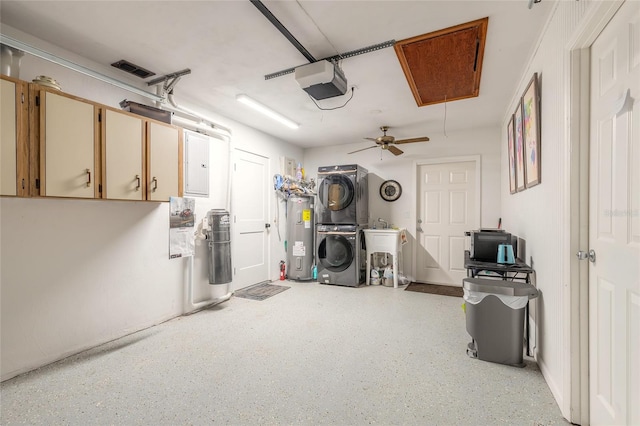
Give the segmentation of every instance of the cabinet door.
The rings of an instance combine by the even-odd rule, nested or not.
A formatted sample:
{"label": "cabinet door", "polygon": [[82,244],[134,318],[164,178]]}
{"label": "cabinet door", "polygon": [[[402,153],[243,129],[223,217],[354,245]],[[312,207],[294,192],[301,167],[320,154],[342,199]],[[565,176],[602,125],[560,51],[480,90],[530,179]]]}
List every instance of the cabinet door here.
{"label": "cabinet door", "polygon": [[174,196],[182,196],[182,134],[177,127],[154,122],[148,122],[148,137],[147,160],[148,164],[147,199],[155,201],[169,201],[169,197]]}
{"label": "cabinet door", "polygon": [[96,125],[94,105],[77,99],[58,94],[45,91],[41,91],[41,136],[40,161],[41,195],[48,196],[87,198],[99,197],[96,182]]}
{"label": "cabinet door", "polygon": [[28,186],[28,157],[29,153],[27,140],[28,124],[27,83],[1,76],[0,85],[0,195],[19,196],[25,196],[29,195]]}
{"label": "cabinet door", "polygon": [[103,152],[102,160],[103,180],[103,197],[110,199],[145,200],[145,190],[143,162],[144,148],[144,121],[140,118],[105,108],[103,115]]}

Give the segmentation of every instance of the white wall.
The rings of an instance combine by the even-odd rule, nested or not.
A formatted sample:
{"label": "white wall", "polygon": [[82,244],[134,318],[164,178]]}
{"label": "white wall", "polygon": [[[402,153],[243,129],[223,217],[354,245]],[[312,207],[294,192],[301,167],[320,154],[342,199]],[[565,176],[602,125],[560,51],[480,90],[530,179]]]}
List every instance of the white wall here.
{"label": "white wall", "polygon": [[[402,145],[403,155],[397,157],[388,152],[383,152],[379,149],[372,149],[352,154],[347,153],[373,144],[373,142],[360,142],[352,144],[306,149],[304,156],[304,165],[308,175],[317,179],[317,170],[319,166],[327,166],[341,164],[358,164],[369,170],[369,186],[370,226],[380,217],[392,224],[402,228],[407,228],[410,242],[415,242],[416,214],[416,164],[423,160],[431,160],[442,158],[467,157],[471,155],[481,155],[481,190],[482,194],[481,217],[481,226],[496,228],[500,214],[500,189],[501,175],[500,168],[501,136],[498,127],[459,132],[448,132],[447,137],[441,134],[429,135],[431,142]],[[403,193],[396,202],[387,202],[381,199],[379,192],[380,183],[389,179],[393,179],[401,183]],[[411,278],[413,254],[412,244],[408,244],[403,247],[403,270],[405,275]]]}
{"label": "white wall", "polygon": [[[238,149],[268,158],[269,170],[269,187],[273,188],[271,177],[276,174],[282,174],[281,165],[281,157],[287,157],[302,161],[303,155],[303,149],[287,143],[253,128],[234,121],[212,111],[207,111],[206,109],[189,106],[189,108],[212,119],[217,123],[232,130],[232,135],[230,147],[233,161],[233,151]],[[284,248],[284,243],[286,232],[286,205],[281,197],[277,197],[274,189],[269,198],[269,214],[272,227],[268,230],[269,236],[269,280],[279,280],[279,262],[286,259],[286,252]],[[182,100],[178,103],[182,105]],[[278,229],[280,237],[278,237]]]}
{"label": "white wall", "polygon": [[568,276],[569,259],[573,256],[569,249],[569,177],[570,147],[568,135],[571,118],[569,114],[569,43],[585,14],[594,5],[594,1],[562,2],[557,4],[534,54],[523,75],[512,104],[508,106],[503,125],[501,169],[506,171],[508,166],[506,126],[519,98],[535,71],[539,74],[541,91],[541,121],[542,125],[541,142],[541,184],[520,193],[510,195],[508,177],[506,173],[502,176],[501,194],[504,226],[516,233],[527,241],[527,259],[536,271],[536,283],[541,295],[533,305],[536,310],[538,333],[536,356],[543,374],[565,417],[570,418],[570,399],[569,364],[570,340],[567,334],[569,317]]}
{"label": "white wall", "polygon": [[[191,310],[187,302],[188,259],[169,259],[168,249],[169,203],[93,200],[1,198],[0,203],[0,228],[1,376],[2,380],[83,350],[161,322]],[[232,132],[231,142],[216,140],[210,150],[211,178],[211,197],[196,199],[196,218],[198,222],[211,208],[228,208],[228,188],[229,150],[238,147],[269,157],[272,175],[280,172],[280,155],[302,159],[302,150],[241,124],[224,118],[207,109],[188,105],[188,98],[179,102],[213,118]],[[26,55],[22,61],[20,79],[30,81],[40,74],[55,78],[65,92],[117,108],[120,101],[126,99],[151,105],[149,100],[48,62]],[[194,280],[194,302],[220,297],[226,293],[226,285],[208,285],[206,245],[196,245]],[[3,32],[50,52],[121,80],[127,79],[106,67],[89,62],[62,49],[3,25]],[[277,278],[277,264],[284,255],[284,249],[273,231],[270,240],[271,275]],[[274,196],[270,211],[276,206]]]}

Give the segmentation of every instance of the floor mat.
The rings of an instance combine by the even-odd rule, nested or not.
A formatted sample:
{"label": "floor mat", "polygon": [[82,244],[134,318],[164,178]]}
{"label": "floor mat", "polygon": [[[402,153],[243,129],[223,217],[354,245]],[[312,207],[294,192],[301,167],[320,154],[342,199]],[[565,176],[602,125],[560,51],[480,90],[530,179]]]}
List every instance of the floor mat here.
{"label": "floor mat", "polygon": [[244,298],[256,300],[264,300],[268,298],[284,291],[290,288],[289,286],[274,285],[267,283],[260,283],[242,289],[234,292],[234,296]]}
{"label": "floor mat", "polygon": [[443,285],[430,284],[411,282],[405,289],[406,291],[410,291],[443,295],[459,297],[463,296],[463,287],[458,287]]}

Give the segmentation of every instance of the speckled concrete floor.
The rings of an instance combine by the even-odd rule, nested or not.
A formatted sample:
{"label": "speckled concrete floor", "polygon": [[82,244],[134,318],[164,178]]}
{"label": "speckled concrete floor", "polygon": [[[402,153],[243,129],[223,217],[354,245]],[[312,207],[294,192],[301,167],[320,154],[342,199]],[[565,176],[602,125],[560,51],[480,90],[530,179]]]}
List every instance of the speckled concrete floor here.
{"label": "speckled concrete floor", "polygon": [[156,326],[7,381],[1,384],[1,424],[89,425],[94,424],[138,425],[261,424],[310,424],[529,425],[566,424],[535,362],[528,361],[524,369],[469,359],[464,351],[470,339],[466,332],[460,298],[425,294],[378,286],[351,288],[291,282],[292,288],[264,301],[233,298],[222,305]]}

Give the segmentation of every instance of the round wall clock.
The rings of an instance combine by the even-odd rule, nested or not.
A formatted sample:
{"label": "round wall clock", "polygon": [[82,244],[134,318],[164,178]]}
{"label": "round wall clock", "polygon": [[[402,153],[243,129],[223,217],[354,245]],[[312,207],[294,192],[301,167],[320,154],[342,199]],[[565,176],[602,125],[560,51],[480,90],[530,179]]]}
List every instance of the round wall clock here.
{"label": "round wall clock", "polygon": [[380,196],[386,201],[394,201],[398,199],[401,195],[402,191],[402,187],[397,181],[393,180],[387,180],[382,183],[380,187]]}

